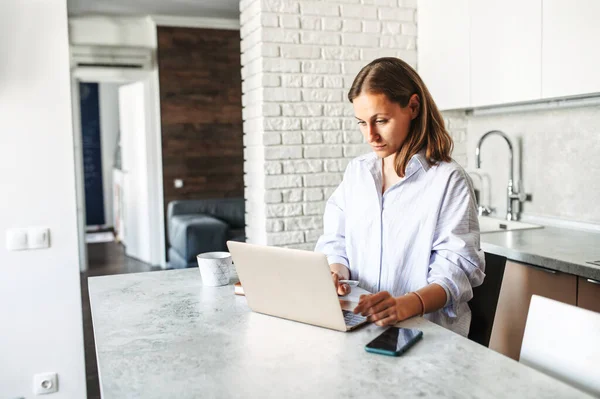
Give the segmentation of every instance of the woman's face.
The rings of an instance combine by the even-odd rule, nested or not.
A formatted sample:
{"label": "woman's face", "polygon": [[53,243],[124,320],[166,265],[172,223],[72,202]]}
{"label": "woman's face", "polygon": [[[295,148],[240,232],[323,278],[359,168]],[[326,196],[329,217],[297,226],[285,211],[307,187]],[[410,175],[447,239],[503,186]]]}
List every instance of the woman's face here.
{"label": "woman's face", "polygon": [[420,105],[418,95],[414,93],[411,97],[407,106],[403,108],[397,103],[391,102],[386,95],[381,93],[377,94],[375,93],[363,92],[353,100],[353,107],[361,132],[378,156],[382,158],[395,154],[401,147],[408,136],[411,122],[418,114]]}

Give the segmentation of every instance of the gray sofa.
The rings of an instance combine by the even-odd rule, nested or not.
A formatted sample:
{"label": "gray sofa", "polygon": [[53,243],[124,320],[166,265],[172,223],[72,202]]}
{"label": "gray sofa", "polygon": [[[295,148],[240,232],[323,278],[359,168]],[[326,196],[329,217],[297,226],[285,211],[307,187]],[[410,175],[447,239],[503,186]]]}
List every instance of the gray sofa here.
{"label": "gray sofa", "polygon": [[204,252],[221,251],[227,251],[226,240],[245,241],[245,204],[243,198],[224,198],[222,199],[185,200],[172,201],[168,204],[167,217],[167,227],[169,248],[168,253],[168,268],[183,268],[197,266],[196,255]]}

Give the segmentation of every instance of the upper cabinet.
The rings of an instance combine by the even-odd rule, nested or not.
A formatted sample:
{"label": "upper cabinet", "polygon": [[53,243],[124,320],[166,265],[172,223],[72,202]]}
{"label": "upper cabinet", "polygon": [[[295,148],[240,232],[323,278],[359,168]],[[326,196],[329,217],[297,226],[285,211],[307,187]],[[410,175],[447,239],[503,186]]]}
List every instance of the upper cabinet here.
{"label": "upper cabinet", "polygon": [[589,93],[600,92],[600,53],[595,49],[600,35],[600,0],[580,0],[572,2],[561,0],[544,0],[543,4],[542,77],[542,97],[548,98],[579,95]]}
{"label": "upper cabinet", "polygon": [[470,106],[470,76],[469,53],[469,0],[423,0],[418,3],[417,21],[418,27],[418,71],[439,109],[448,109],[465,108]]}
{"label": "upper cabinet", "polygon": [[471,106],[473,107],[534,100],[541,98],[542,4],[541,0],[532,1],[512,0],[471,0],[469,6],[471,22],[470,42]]}
{"label": "upper cabinet", "polygon": [[420,0],[418,4],[418,71],[430,90],[435,101],[441,110],[498,105],[570,96],[600,94],[600,53],[594,50],[600,34],[600,0],[581,0],[569,2],[564,0]]}

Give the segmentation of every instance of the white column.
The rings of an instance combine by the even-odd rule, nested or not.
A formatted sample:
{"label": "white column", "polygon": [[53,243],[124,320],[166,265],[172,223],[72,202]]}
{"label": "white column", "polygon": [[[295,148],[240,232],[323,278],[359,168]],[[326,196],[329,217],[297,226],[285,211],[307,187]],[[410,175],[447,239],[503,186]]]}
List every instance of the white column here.
{"label": "white column", "polygon": [[317,1],[279,0],[242,0],[240,4],[241,18],[243,99],[246,217],[248,242],[312,250],[322,230],[322,218],[326,201],[340,181],[349,160],[371,150],[364,142],[353,117],[352,107],[347,98],[347,93],[357,72],[373,59],[386,56],[400,57],[416,68],[416,0],[339,0]]}

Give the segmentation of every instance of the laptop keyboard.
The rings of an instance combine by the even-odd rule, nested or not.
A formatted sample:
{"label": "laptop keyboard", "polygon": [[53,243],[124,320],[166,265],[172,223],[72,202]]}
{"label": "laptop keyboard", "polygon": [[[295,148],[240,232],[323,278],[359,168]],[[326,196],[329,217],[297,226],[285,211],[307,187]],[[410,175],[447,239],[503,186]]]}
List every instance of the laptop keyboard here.
{"label": "laptop keyboard", "polygon": [[359,314],[355,314],[352,312],[347,310],[343,310],[343,312],[345,323],[348,327],[352,327],[357,325],[365,321],[366,319],[367,318]]}

